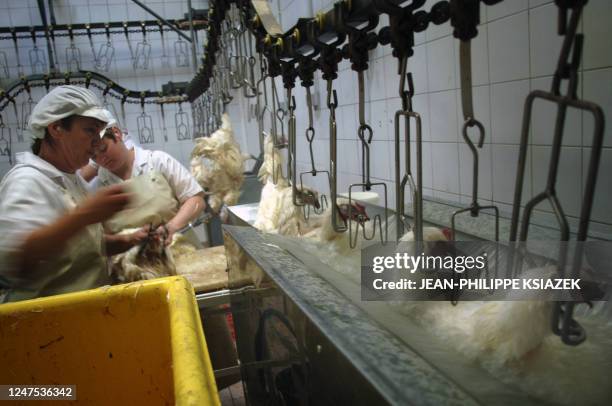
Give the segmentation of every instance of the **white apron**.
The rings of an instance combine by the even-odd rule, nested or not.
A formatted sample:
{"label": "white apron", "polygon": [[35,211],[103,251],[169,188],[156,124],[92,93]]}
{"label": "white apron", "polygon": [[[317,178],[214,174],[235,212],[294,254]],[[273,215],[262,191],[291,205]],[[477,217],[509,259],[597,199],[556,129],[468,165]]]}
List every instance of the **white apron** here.
{"label": "white apron", "polygon": [[[112,234],[125,229],[142,227],[152,223],[154,227],[171,220],[178,212],[180,205],[175,196],[172,188],[163,174],[151,168],[147,173],[131,178],[121,183],[132,196],[132,200],[128,208],[115,215],[104,224],[105,229]],[[197,236],[192,229],[183,234],[193,245],[199,248],[201,245]]]}
{"label": "white apron", "polygon": [[[103,237],[103,230],[101,224],[97,223],[86,227],[68,241],[59,255],[45,261],[41,261],[35,270],[27,270],[22,278],[13,281],[2,301],[15,301],[90,289],[110,284],[105,253]],[[63,197],[67,211],[74,209],[79,202],[85,198],[84,191],[79,191],[76,187],[68,188],[54,182]],[[12,170],[24,165],[18,164]],[[41,171],[41,176],[45,176]],[[27,166],[37,169],[33,166]]]}

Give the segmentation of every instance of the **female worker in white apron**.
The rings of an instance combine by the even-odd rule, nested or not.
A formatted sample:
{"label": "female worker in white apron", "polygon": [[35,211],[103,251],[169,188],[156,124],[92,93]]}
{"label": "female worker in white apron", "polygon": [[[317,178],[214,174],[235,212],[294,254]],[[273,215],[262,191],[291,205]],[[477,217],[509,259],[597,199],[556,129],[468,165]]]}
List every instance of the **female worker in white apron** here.
{"label": "female worker in white apron", "polygon": [[48,93],[33,109],[27,128],[33,140],[32,152],[17,153],[17,163],[0,182],[0,302],[20,300],[98,287],[109,283],[105,254],[108,249],[119,251],[116,244],[119,240],[112,240],[107,246],[100,223],[126,207],[129,198],[120,186],[101,190],[91,197],[87,197],[83,182],[74,172],[84,165],[100,146],[100,132],[106,125],[106,117],[95,94],[87,89],[75,86],[59,86]]}
{"label": "female worker in white apron", "polygon": [[[145,150],[134,144],[129,149],[123,141],[123,135],[112,116],[103,141],[104,145],[93,159],[99,166],[97,178],[92,181],[93,186],[108,186],[123,182],[134,200],[127,209],[105,222],[106,231],[117,232],[127,228],[143,227],[149,224],[165,224],[157,228],[158,232],[166,237],[167,241],[171,240],[172,234],[184,227],[201,213],[205,207],[202,188],[186,168],[165,152]],[[236,354],[224,314],[215,314],[203,316],[204,331],[214,369],[224,369],[236,364]],[[182,234],[197,247],[202,247],[192,229]],[[217,385],[222,388],[237,381],[234,376],[217,379]]]}
{"label": "female worker in white apron", "polygon": [[[124,184],[133,197],[133,202],[128,208],[105,223],[105,227],[108,232],[115,233],[127,228],[143,227],[152,224],[156,227],[158,234],[170,242],[173,234],[201,214],[205,207],[203,190],[188,170],[175,159],[165,152],[145,150],[134,144],[129,149],[123,141],[123,135],[109,111],[109,123],[102,139],[103,144],[93,160],[99,165],[98,176],[90,184],[94,190],[99,187]],[[192,229],[184,234],[196,247],[202,247]]]}

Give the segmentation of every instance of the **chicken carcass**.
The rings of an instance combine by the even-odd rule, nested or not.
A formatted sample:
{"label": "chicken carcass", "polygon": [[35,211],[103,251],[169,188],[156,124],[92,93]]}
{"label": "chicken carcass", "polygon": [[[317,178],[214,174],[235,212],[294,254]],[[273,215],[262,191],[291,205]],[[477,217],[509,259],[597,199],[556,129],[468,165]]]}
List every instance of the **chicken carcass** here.
{"label": "chicken carcass", "polygon": [[237,204],[244,177],[244,162],[246,158],[241,152],[239,144],[235,140],[228,114],[224,113],[222,117],[222,126],[209,137],[198,138],[192,151],[191,172],[202,187],[207,190],[209,206],[217,214],[223,205],[229,206]]}
{"label": "chicken carcass", "polygon": [[[292,187],[283,175],[281,170],[283,161],[281,154],[274,146],[273,138],[268,135],[265,139],[264,161],[258,173],[258,179],[265,184],[262,191],[254,227],[262,231],[272,233],[278,233],[283,235],[296,236],[302,235],[307,226],[307,221],[304,215],[302,207],[294,204]],[[318,193],[307,187],[296,188],[296,200],[305,205],[310,205],[319,209]]]}
{"label": "chicken carcass", "polygon": [[[529,300],[521,299],[523,292],[513,292],[506,297],[507,301],[482,301],[460,302],[455,306],[448,302],[433,301],[409,302],[394,302],[393,306],[400,312],[410,317],[441,340],[443,345],[457,350],[471,360],[476,361],[492,374],[507,383],[521,387],[528,394],[556,404],[571,405],[575,404],[594,405],[606,404],[612,395],[612,389],[608,383],[612,366],[612,323],[606,321],[595,323],[580,320],[581,325],[589,325],[589,340],[576,347],[563,344],[560,338],[551,333],[551,321],[554,302],[547,300]],[[556,274],[556,267],[551,266],[529,270],[523,273],[522,278],[547,278]]]}
{"label": "chicken carcass", "polygon": [[[111,257],[111,277],[115,283],[124,283],[136,281],[176,275],[176,269],[172,254],[169,248],[165,246],[163,241],[150,238],[145,245],[137,245],[125,252]],[[119,234],[130,234],[135,232],[139,229],[126,229]]]}

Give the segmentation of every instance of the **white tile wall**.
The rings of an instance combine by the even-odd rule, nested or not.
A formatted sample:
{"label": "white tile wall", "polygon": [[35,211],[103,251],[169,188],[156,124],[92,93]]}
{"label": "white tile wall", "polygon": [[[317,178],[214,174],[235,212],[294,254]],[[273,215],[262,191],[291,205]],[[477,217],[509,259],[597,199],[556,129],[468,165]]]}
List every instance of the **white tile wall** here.
{"label": "white tile wall", "polygon": [[[584,98],[599,104],[605,113],[612,111],[612,68],[605,68],[596,70],[588,71],[583,73],[584,93]],[[592,139],[592,135],[594,130],[592,117],[590,113],[584,113],[583,117],[584,145],[590,145]],[[607,123],[605,130],[604,145],[608,147],[612,147],[612,129],[610,123],[609,115],[606,115]]]}
{"label": "white tile wall", "polygon": [[430,113],[429,118],[423,116],[423,120],[429,120],[432,141],[447,142],[456,142],[458,134],[457,105],[456,90],[443,91],[445,92],[430,93],[429,98],[429,109]]}
{"label": "white tile wall", "polygon": [[[612,188],[609,186],[612,185],[612,149],[604,149],[601,156],[600,169],[598,175],[592,215],[593,221],[609,224],[612,223],[612,210],[610,210],[610,203],[612,200]],[[586,186],[586,177],[588,173],[588,167],[591,157],[591,148],[583,148],[583,182]]]}
{"label": "white tile wall", "polygon": [[[161,85],[171,81],[189,81],[193,76],[193,67],[177,68],[174,64],[173,44],[178,38],[177,34],[168,32],[165,34],[167,53],[171,58],[171,69],[161,69],[161,44],[158,33],[147,34],[147,40],[151,46],[151,58],[148,70],[134,70],[131,64],[129,50],[124,35],[120,34],[110,36],[115,50],[114,59],[109,72],[100,72],[122,86],[132,90],[161,90]],[[54,2],[55,16],[58,24],[102,22],[115,21],[155,19],[134,3],[124,0],[65,0]],[[192,144],[191,140],[177,141],[175,122],[176,105],[165,106],[165,113],[168,141],[164,142],[160,111],[156,106],[146,105],[146,111],[153,119],[155,143],[144,147],[165,150],[184,164],[188,165]],[[19,26],[42,25],[36,1],[11,1],[0,2],[0,26]],[[147,5],[166,18],[181,18],[187,9],[186,1],[178,0],[158,1],[146,1]],[[17,59],[11,40],[1,40],[0,50],[6,53],[9,64],[11,78],[0,83],[4,88],[18,77]],[[76,36],[74,42],[81,53],[81,69],[94,70],[94,60],[87,36]],[[14,152],[29,150],[29,139],[21,143],[16,143],[17,128],[13,110],[10,108],[2,112],[5,123],[12,126]],[[29,56],[33,44],[29,39],[19,40],[19,61],[25,74],[32,73]],[[141,112],[139,105],[126,104],[127,127],[133,137],[137,138],[136,118]],[[70,44],[67,37],[56,37],[57,58],[61,71],[67,68],[66,49]],[[106,36],[93,36],[95,51],[106,42]],[[4,175],[8,169],[6,157],[0,157],[0,176]],[[138,43],[143,39],[140,34],[130,35],[130,41],[135,51]],[[208,8],[208,0],[193,0],[193,8]],[[33,91],[33,100],[37,102],[44,94],[44,87]],[[119,115],[118,120],[122,120],[119,100],[109,97]],[[189,118],[189,126],[191,131],[191,110],[189,102],[182,105]],[[44,39],[38,39],[37,46],[46,52],[46,44]],[[19,109],[25,99],[25,95],[18,98]]]}
{"label": "white tile wall", "polygon": [[610,44],[608,40],[612,35],[612,28],[609,22],[609,17],[612,13],[612,2],[605,0],[590,0],[584,12],[583,21],[584,32],[586,39],[583,54],[584,55],[583,66],[586,69],[608,67],[612,65],[612,54],[610,51]]}
{"label": "white tile wall", "polygon": [[527,9],[527,0],[514,0],[510,1],[503,1],[493,6],[487,8],[488,21],[492,21],[509,15],[514,14]]}
{"label": "white tile wall", "polygon": [[519,144],[520,140],[521,126],[522,122],[524,102],[530,90],[529,80],[522,80],[493,84],[491,87],[491,128],[492,126],[491,138],[493,142],[503,144]]}
{"label": "white tile wall", "polygon": [[[492,82],[500,82],[529,78],[529,17],[527,11],[494,21],[488,24],[490,78]],[[496,5],[513,3],[515,2],[503,2]]]}
{"label": "white tile wall", "polygon": [[[449,63],[449,55],[452,59],[450,60],[454,62],[454,50],[453,45],[455,41],[452,36],[447,36],[440,39],[437,39],[427,44],[428,87],[429,92],[434,92],[452,89],[456,89],[456,81],[454,67],[454,63]],[[423,79],[418,78],[414,79],[419,81]]]}

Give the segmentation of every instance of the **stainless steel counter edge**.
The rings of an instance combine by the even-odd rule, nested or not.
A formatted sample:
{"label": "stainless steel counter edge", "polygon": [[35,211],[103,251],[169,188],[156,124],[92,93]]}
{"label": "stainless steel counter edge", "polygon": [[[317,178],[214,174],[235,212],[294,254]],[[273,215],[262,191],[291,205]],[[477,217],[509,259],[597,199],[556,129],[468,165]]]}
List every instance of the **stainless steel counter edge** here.
{"label": "stainless steel counter edge", "polygon": [[339,291],[311,272],[299,261],[288,252],[266,241],[265,235],[250,227],[244,227],[223,225],[223,228],[269,276],[331,342],[337,345],[338,349],[391,404],[448,405],[466,405],[479,404],[476,400],[419,356],[408,348],[397,338],[373,321],[360,309],[345,298]]}

